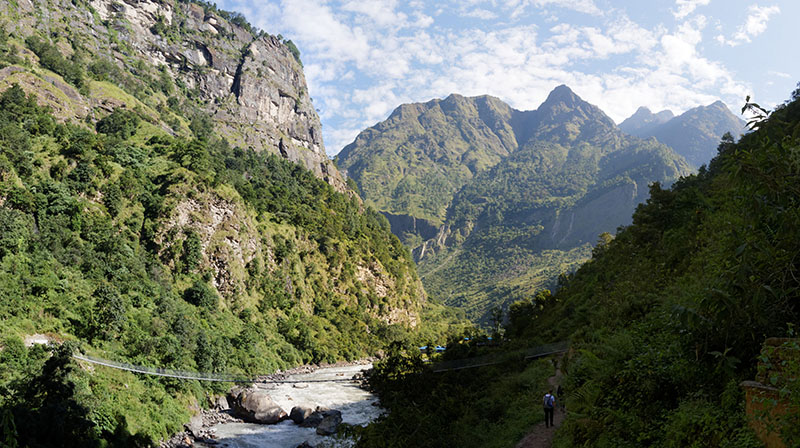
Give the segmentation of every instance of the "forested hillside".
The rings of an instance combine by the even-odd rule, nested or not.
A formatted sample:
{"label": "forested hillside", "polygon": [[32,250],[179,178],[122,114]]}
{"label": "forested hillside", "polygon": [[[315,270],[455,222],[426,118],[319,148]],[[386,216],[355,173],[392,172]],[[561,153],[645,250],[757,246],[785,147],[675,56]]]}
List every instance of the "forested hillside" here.
{"label": "forested hillside", "polygon": [[366,202],[387,213],[411,216],[418,219],[425,219],[438,226],[443,223],[447,208],[454,194],[477,174],[494,165],[518,148],[521,138],[514,133],[521,131],[513,126],[522,119],[520,113],[498,99],[488,96],[469,98],[453,94],[442,100],[432,100],[426,103],[404,104],[397,108],[388,119],[360,133],[354,142],[346,146],[336,158],[338,164],[358,186]]}
{"label": "forested hillside", "polygon": [[420,270],[428,294],[449,304],[465,308],[471,318],[487,322],[494,307],[506,307],[516,299],[533,296],[539,289],[554,287],[560,274],[571,271],[590,256],[592,246],[603,232],[614,233],[617,227],[630,222],[630,215],[638,204],[647,198],[649,183],[655,181],[668,183],[690,171],[683,159],[665,146],[653,141],[645,141],[624,135],[600,109],[582,100],[565,86],[556,88],[535,113],[537,118],[529,122],[527,142],[493,167],[477,175],[455,195],[448,209],[444,237],[427,242],[414,253],[421,255]]}
{"label": "forested hillside", "polygon": [[[151,444],[178,431],[191,415],[189,407],[203,406],[222,386],[140,377],[130,373],[78,364],[69,358],[73,351],[146,366],[251,375],[302,364],[356,359],[377,353],[395,340],[432,338],[420,320],[431,310],[407,248],[391,233],[386,219],[345,190],[336,170],[325,160],[316,117],[307,95],[294,98],[283,96],[306,88],[294,45],[253,29],[239,16],[219,11],[211,5],[178,3],[122,5],[104,12],[94,9],[106,3],[40,3],[31,11],[13,2],[4,6],[2,26],[34,34],[0,33],[0,361],[0,440],[18,440],[18,446],[113,446]],[[178,52],[199,42],[231,45],[243,39],[252,43],[233,77],[234,91],[216,91],[203,84],[226,78],[226,67],[149,60],[152,49],[141,40],[151,39]],[[274,78],[246,78],[248,64],[259,65]],[[111,39],[110,54],[100,49],[103,37]],[[231,134],[236,127],[247,130],[247,140]],[[46,339],[59,349],[32,344]],[[267,101],[253,107],[247,100]]]}
{"label": "forested hillside", "polygon": [[[799,176],[800,87],[789,102],[778,107],[767,120],[754,124],[757,129],[737,142],[726,136],[707,169],[681,179],[668,189],[654,183],[648,201],[636,208],[632,224],[593,249],[592,259],[571,276],[563,277],[560,289],[552,296],[546,292],[512,304],[506,318],[504,346],[484,349],[455,340],[447,347],[466,357],[492,352],[507,352],[506,360],[497,366],[434,374],[418,363],[412,350],[400,351],[380,367],[372,384],[396,409],[437,396],[439,406],[417,414],[398,411],[364,434],[361,447],[385,446],[404,439],[390,428],[414,428],[432,443],[417,446],[439,446],[446,440],[458,440],[461,446],[483,446],[481,434],[493,431],[513,444],[531,425],[508,413],[503,404],[515,396],[540,397],[547,390],[541,382],[541,366],[524,361],[515,349],[566,339],[572,344],[560,364],[567,412],[565,424],[557,431],[554,446],[631,447],[752,447],[763,446],[748,425],[745,416],[745,394],[739,383],[764,374],[770,360],[761,349],[767,337],[796,337],[800,318],[797,254],[800,237]],[[800,444],[800,392],[796,378],[800,368],[796,354],[786,354],[780,368],[789,376],[771,376],[763,380],[776,387],[782,404],[769,398],[760,403],[767,411],[779,409],[772,428],[790,447]],[[489,386],[471,381],[486,373],[501,379]],[[453,432],[448,416],[458,423],[462,414],[470,423]],[[541,412],[538,399],[523,412]],[[487,412],[472,414],[467,410],[482,406]],[[464,409],[458,396],[473,404]],[[757,410],[755,418],[766,418]]]}
{"label": "forested hillside", "polygon": [[[800,217],[797,187],[800,173],[796,161],[800,123],[800,88],[787,104],[779,106],[767,121],[756,124],[757,129],[736,143],[725,137],[709,167],[676,183],[670,190],[653,185],[649,201],[638,208],[630,225],[608,244],[595,248],[593,259],[582,267],[555,296],[556,303],[537,320],[516,319],[523,323],[515,331],[523,334],[572,339],[574,354],[568,358],[567,404],[575,415],[568,419],[557,446],[591,445],[596,446],[644,445],[655,446],[755,446],[743,419],[744,401],[740,381],[754,379],[762,345],[767,337],[796,336],[795,329],[799,323],[797,257]],[[790,447],[799,443],[796,386],[791,401],[794,407],[778,427]]]}

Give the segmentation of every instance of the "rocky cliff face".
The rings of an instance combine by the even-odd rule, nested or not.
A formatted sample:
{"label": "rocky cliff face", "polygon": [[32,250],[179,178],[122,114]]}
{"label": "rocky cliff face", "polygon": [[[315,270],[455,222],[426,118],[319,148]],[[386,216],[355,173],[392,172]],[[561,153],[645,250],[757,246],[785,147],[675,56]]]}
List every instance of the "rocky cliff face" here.
{"label": "rocky cliff face", "polygon": [[[246,149],[271,151],[306,167],[340,191],[346,191],[344,181],[325,153],[319,120],[309,96],[301,65],[284,42],[277,37],[251,29],[240,17],[195,4],[166,0],[92,0],[87,3],[64,0],[21,0],[18,6],[0,5],[0,13],[17,19],[4,24],[7,33],[23,39],[37,30],[46,29],[52,40],[67,57],[77,46],[111,63],[145,83],[149,78],[173,80],[178,86],[174,101],[187,101],[212,118],[216,131],[232,144]],[[185,132],[186,124],[166,123],[159,113],[170,94],[157,91],[134,98],[100,92],[102,86],[93,85],[81,95],[68,85],[58,86],[55,81],[44,91],[52,93],[43,100],[63,110],[63,119],[99,118],[94,111],[122,106],[132,108],[139,106],[154,109],[152,118],[175,133]],[[29,91],[41,91],[32,80],[21,84]]]}

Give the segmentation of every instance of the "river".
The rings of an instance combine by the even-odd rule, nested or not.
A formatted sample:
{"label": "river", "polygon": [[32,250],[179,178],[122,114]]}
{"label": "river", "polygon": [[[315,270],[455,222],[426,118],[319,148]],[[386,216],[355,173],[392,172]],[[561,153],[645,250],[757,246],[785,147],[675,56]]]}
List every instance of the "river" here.
{"label": "river", "polygon": [[[320,406],[341,411],[344,424],[365,425],[379,416],[384,411],[377,405],[377,398],[353,382],[303,382],[292,383],[257,385],[268,390],[273,400],[289,413],[294,406],[305,406],[313,408]],[[315,446],[348,446],[347,441],[338,441],[331,437],[317,435],[314,428],[302,428],[295,424],[290,419],[274,425],[267,425],[244,423],[226,423],[215,425],[213,429],[219,441],[218,447],[243,448],[294,448],[306,441]],[[350,366],[323,368],[309,374],[290,375],[288,380],[296,381],[342,380],[350,378],[358,372],[371,368],[371,364]]]}

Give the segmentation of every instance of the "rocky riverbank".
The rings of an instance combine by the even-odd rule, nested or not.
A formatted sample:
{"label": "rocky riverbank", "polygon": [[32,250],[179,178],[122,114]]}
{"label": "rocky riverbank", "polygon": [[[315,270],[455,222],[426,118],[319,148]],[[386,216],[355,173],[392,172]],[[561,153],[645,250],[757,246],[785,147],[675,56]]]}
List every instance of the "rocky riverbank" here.
{"label": "rocky riverbank", "polygon": [[[197,446],[226,446],[217,432],[221,425],[245,425],[249,423],[267,426],[290,419],[300,427],[313,429],[318,436],[335,434],[337,426],[343,421],[343,413],[329,404],[339,404],[349,407],[348,400],[326,401],[326,391],[320,391],[320,396],[316,397],[320,403],[312,406],[308,400],[309,396],[317,395],[315,388],[333,383],[331,380],[354,379],[359,388],[363,386],[358,380],[363,378],[363,371],[370,366],[373,360],[365,359],[352,362],[338,362],[334,364],[306,365],[259,377],[252,385],[232,387],[226,396],[209,396],[209,409],[200,410],[185,426],[185,430],[160,443],[160,448],[185,448]],[[319,383],[320,378],[309,378],[320,375],[330,383]],[[366,405],[375,408],[378,400],[372,400]],[[353,389],[355,383],[337,383]],[[370,394],[362,390],[360,395],[362,399]],[[294,401],[298,401],[296,406],[286,407]],[[351,369],[362,365],[365,369]],[[308,379],[313,382],[305,383],[302,379]],[[351,411],[345,409],[345,417]],[[292,448],[298,445],[286,446]]]}

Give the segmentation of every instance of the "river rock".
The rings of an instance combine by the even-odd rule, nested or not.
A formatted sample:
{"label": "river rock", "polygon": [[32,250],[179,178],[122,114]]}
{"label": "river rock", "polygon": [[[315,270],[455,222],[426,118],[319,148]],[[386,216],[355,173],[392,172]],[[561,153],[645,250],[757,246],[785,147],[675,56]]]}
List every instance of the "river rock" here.
{"label": "river rock", "polygon": [[342,422],[341,412],[337,411],[332,411],[329,415],[325,416],[316,429],[316,433],[319,435],[332,435],[336,433],[338,427]]}
{"label": "river rock", "polygon": [[254,423],[271,424],[278,423],[287,417],[286,412],[276,404],[268,394],[264,391],[253,389],[248,389],[239,393],[234,403],[233,410],[234,415],[246,421]]}
{"label": "river rock", "polygon": [[302,406],[296,406],[292,408],[290,414],[290,418],[297,424],[301,424],[314,412],[311,408]]}
{"label": "river rock", "polygon": [[226,396],[220,395],[222,396],[218,396],[215,405],[216,409],[221,411],[225,411],[230,409],[230,406],[228,400]]}
{"label": "river rock", "polygon": [[310,415],[306,418],[300,426],[305,427],[315,428],[319,426],[326,417],[331,416],[338,416],[341,423],[341,411],[335,410],[331,410],[327,408],[321,407],[317,407],[317,409]]}
{"label": "river rock", "polygon": [[203,429],[203,413],[198,413],[193,416],[189,422],[185,425],[185,429],[193,436],[196,438],[201,438],[201,433]]}

